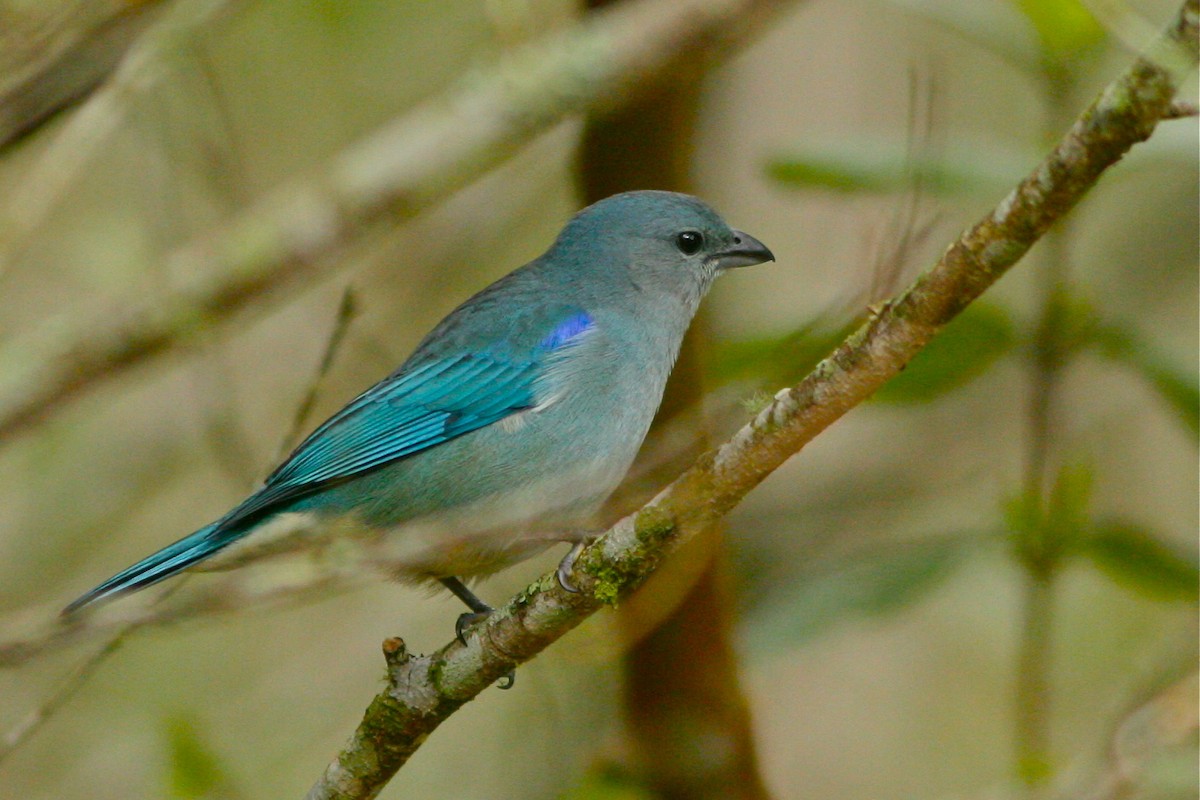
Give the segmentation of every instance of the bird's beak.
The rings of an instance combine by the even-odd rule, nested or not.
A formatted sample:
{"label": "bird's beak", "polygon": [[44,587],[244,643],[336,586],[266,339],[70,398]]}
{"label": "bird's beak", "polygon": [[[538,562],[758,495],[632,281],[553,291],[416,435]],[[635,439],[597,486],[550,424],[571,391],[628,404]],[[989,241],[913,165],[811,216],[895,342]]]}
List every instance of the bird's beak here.
{"label": "bird's beak", "polygon": [[755,265],[776,260],[770,249],[754,237],[741,231],[734,230],[734,239],[732,244],[727,248],[714,254],[719,269],[728,269]]}

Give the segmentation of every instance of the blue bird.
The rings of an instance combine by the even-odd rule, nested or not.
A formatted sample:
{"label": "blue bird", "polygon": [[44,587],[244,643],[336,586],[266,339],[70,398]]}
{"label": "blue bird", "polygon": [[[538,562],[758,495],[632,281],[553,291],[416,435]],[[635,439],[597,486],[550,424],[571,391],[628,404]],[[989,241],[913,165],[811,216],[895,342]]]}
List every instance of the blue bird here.
{"label": "blue bird", "polygon": [[222,553],[226,557],[305,530],[376,534],[394,531],[408,546],[401,579],[440,581],[478,616],[490,611],[461,581],[493,573],[558,541],[578,541],[588,535],[584,523],[623,478],[651,424],[688,325],[715,278],[727,269],[775,260],[770,250],[755,238],[730,228],[710,207],[694,197],[657,190],[617,194],[582,210],[570,220],[548,251],[465,301],[432,330],[399,369],[349,403],[305,439],[255,493],[218,520],[129,567],[69,604],[64,614],[156,583]]}

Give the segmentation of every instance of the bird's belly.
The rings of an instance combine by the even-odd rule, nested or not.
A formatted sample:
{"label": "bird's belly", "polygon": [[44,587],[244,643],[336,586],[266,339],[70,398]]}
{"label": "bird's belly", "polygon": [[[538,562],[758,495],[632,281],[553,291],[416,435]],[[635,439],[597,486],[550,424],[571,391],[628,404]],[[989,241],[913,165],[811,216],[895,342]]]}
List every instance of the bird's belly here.
{"label": "bird's belly", "polygon": [[[487,574],[534,554],[555,541],[569,540],[597,526],[591,515],[624,477],[653,416],[615,413],[589,419],[587,406],[572,406],[565,400],[542,410],[529,410],[522,418],[467,434],[299,501],[289,510],[311,512],[341,527],[351,518],[355,528],[389,534],[379,538],[388,563],[407,576]],[[581,414],[588,424],[577,424]]]}

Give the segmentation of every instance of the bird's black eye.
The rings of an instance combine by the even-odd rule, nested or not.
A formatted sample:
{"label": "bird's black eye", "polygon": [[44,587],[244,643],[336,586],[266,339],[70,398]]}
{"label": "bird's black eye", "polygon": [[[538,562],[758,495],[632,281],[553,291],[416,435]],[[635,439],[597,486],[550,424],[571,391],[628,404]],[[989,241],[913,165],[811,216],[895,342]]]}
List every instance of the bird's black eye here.
{"label": "bird's black eye", "polygon": [[702,235],[699,231],[689,231],[680,232],[676,238],[676,244],[679,250],[686,255],[692,255],[696,253],[701,249],[704,240]]}

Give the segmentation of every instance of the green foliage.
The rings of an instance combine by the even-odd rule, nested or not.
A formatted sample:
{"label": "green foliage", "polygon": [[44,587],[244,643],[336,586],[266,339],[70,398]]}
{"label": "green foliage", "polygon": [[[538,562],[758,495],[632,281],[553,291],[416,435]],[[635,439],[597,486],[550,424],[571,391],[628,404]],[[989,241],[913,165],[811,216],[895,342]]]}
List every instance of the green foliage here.
{"label": "green foliage", "polygon": [[1051,541],[1067,546],[1082,539],[1089,526],[1089,508],[1093,494],[1095,475],[1091,465],[1080,463],[1067,463],[1061,467],[1051,490],[1044,525],[1045,535]]}
{"label": "green foliage", "polygon": [[1089,509],[1094,483],[1094,471],[1089,464],[1063,464],[1047,499],[1035,491],[1027,491],[1004,504],[1004,519],[1011,533],[1019,559],[1027,569],[1040,574],[1050,573],[1058,566],[1063,556],[1087,536],[1090,528]]}
{"label": "green foliage", "polygon": [[230,788],[230,782],[221,767],[218,758],[199,734],[193,721],[185,717],[175,717],[167,723],[167,736],[169,747],[169,772],[167,778],[168,796],[180,800],[222,800],[238,797]]}
{"label": "green foliage", "polygon": [[1005,520],[1013,534],[1019,556],[1028,569],[1040,573],[1054,570],[1068,556],[1082,556],[1119,584],[1152,599],[1194,603],[1200,600],[1200,564],[1196,553],[1185,553],[1171,547],[1139,525],[1123,520],[1093,521],[1089,512],[1095,474],[1090,466],[1075,464],[1062,467],[1047,500],[1027,493],[1009,502],[1005,510]]}
{"label": "green foliage", "polygon": [[618,766],[613,764],[603,764],[592,769],[585,775],[580,783],[562,795],[560,800],[655,800],[656,795]]}
{"label": "green foliage", "polygon": [[836,624],[858,617],[877,617],[895,613],[919,602],[949,578],[965,561],[980,540],[957,535],[907,543],[851,555],[811,574],[798,576],[788,591],[779,591],[774,601],[762,611],[763,618],[748,628],[757,645],[772,648],[805,642],[825,633]]}
{"label": "green foliage", "polygon": [[1157,600],[1196,603],[1200,598],[1200,567],[1196,553],[1185,553],[1172,548],[1148,531],[1133,523],[1117,520],[1110,520],[1098,524],[1087,539],[1082,543],[1081,553],[1115,582],[1149,598]]}
{"label": "green foliage", "polygon": [[1070,62],[1094,51],[1103,43],[1106,37],[1105,30],[1080,0],[1015,0],[1015,5],[1029,21],[1037,33],[1045,62],[1070,67]]}
{"label": "green foliage", "polygon": [[942,196],[999,192],[1028,169],[1028,160],[1005,154],[991,153],[984,155],[977,153],[952,155],[914,153],[898,142],[844,140],[823,145],[807,144],[796,146],[786,155],[774,158],[766,166],[768,176],[785,185],[805,189],[824,189],[845,192],[898,192],[919,186],[922,192]]}
{"label": "green foliage", "polygon": [[932,401],[966,384],[983,373],[994,363],[1013,349],[1018,339],[1008,312],[999,306],[978,301],[969,307],[953,321],[914,358],[902,373],[888,383],[874,396],[876,400],[889,403],[923,403]]}
{"label": "green foliage", "polygon": [[[893,404],[927,403],[958,389],[985,372],[999,359],[1013,350],[1019,339],[1009,313],[1003,307],[979,301],[969,307],[921,352],[913,360],[903,372],[877,392],[874,399]],[[857,320],[836,327],[829,319],[820,319],[782,336],[716,343],[709,371],[717,383],[751,381],[769,385],[794,381],[812,368],[859,325]]]}
{"label": "green foliage", "polygon": [[1033,753],[1025,753],[1018,758],[1017,773],[1023,784],[1027,786],[1043,786],[1053,777],[1055,769],[1053,764],[1041,754]]}

